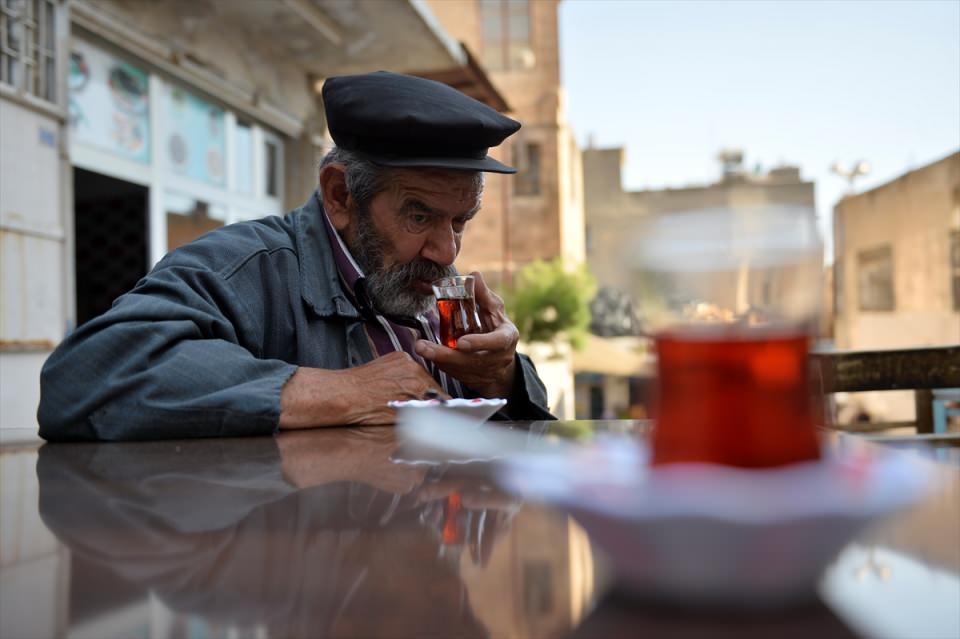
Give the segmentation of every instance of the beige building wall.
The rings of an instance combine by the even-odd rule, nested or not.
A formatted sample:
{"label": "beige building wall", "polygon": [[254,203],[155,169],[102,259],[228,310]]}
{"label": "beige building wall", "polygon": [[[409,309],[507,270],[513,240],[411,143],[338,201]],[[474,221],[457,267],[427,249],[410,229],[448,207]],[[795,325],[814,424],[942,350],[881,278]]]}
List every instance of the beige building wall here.
{"label": "beige building wall", "polygon": [[[59,215],[65,198],[61,119],[0,95],[0,183],[0,281],[0,428],[32,428],[36,422],[36,408],[39,401],[39,373],[43,363],[66,331],[65,311],[73,303],[68,298],[68,268],[63,249],[73,228]],[[36,144],[36,138],[48,135],[49,144]],[[14,189],[12,185],[33,185]]]}
{"label": "beige building wall", "polygon": [[[927,346],[960,342],[960,312],[954,307],[950,263],[950,233],[960,231],[960,151],[948,157],[911,172],[872,190],[842,199],[834,211],[835,262],[842,274],[837,282],[839,303],[836,313],[836,332],[837,346],[844,349],[864,349]],[[894,308],[890,311],[865,311],[860,308],[858,280],[858,253],[889,245],[892,251]]]}
{"label": "beige building wall", "polygon": [[[836,303],[834,325],[837,348],[845,350],[889,349],[960,343],[960,311],[953,300],[951,262],[951,233],[960,233],[960,151],[868,191],[842,199],[834,209],[835,260],[834,264],[835,298]],[[893,301],[891,310],[863,310],[860,281],[862,267],[859,257],[865,252],[889,246],[892,265]],[[913,420],[913,399],[911,393],[865,393],[859,400],[877,420]]]}
{"label": "beige building wall", "polygon": [[[68,247],[73,230],[72,224],[60,214],[71,201],[65,125],[68,115],[65,78],[58,76],[53,81],[54,96],[42,97],[20,84],[15,86],[0,81],[0,429],[36,428],[36,406],[39,401],[39,374],[42,364],[65,333],[73,294]],[[68,8],[59,5],[55,10],[53,24],[42,25],[41,30],[49,30],[55,43],[54,60],[57,69],[63,68],[68,60],[66,50],[69,39]],[[11,21],[8,36],[12,37],[18,23]],[[20,48],[31,47],[25,37]],[[28,74],[17,72],[19,81]],[[8,636],[3,625],[0,635]]]}

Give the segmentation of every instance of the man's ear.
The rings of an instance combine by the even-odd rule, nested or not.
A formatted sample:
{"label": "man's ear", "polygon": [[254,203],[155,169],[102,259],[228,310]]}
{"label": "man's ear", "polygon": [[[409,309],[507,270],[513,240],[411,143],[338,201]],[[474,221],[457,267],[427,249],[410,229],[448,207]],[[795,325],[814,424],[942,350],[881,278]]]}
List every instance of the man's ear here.
{"label": "man's ear", "polygon": [[319,174],[319,185],[325,210],[336,230],[342,233],[350,224],[355,204],[348,190],[345,179],[345,168],[342,164],[333,163],[321,167]]}

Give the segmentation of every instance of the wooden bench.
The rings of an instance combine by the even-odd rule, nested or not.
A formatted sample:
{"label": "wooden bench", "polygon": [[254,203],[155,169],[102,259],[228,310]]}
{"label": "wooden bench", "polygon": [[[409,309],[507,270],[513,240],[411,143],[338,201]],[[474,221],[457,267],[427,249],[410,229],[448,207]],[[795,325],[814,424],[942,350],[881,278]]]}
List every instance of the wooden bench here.
{"label": "wooden bench", "polygon": [[811,365],[815,381],[824,393],[902,390],[913,390],[915,395],[916,422],[888,422],[845,425],[843,429],[868,432],[906,426],[915,427],[918,433],[934,433],[934,389],[960,389],[960,344],[941,347],[889,350],[831,352],[816,352],[811,354]]}

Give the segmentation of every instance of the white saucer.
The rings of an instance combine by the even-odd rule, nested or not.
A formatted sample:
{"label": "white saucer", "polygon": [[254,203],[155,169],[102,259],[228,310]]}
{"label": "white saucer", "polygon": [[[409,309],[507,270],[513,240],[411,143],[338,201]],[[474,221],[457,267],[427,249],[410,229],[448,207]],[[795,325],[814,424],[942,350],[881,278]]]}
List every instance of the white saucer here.
{"label": "white saucer", "polygon": [[503,486],[525,497],[559,506],[574,516],[611,559],[624,590],[685,605],[733,607],[755,609],[782,606],[813,596],[818,578],[839,551],[871,521],[908,506],[931,491],[938,470],[917,456],[851,444],[818,461],[768,469],[751,470],[706,464],[649,465],[645,445],[622,439],[598,440],[593,446],[559,449],[555,455],[514,456],[503,459]]}
{"label": "white saucer", "polygon": [[395,401],[388,402],[389,406],[397,410],[397,425],[402,427],[415,426],[420,424],[435,425],[441,425],[448,423],[464,426],[478,426],[487,420],[507,403],[507,399],[492,399],[478,398],[472,399],[454,398],[447,400],[432,399],[426,400],[417,400]]}

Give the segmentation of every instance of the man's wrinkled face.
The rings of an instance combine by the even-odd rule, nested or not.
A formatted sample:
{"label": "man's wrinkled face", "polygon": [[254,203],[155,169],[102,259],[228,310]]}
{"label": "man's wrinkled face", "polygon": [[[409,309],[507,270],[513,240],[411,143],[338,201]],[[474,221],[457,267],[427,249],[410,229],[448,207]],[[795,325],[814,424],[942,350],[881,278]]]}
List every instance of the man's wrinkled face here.
{"label": "man's wrinkled face", "polygon": [[375,307],[382,313],[397,315],[417,315],[426,311],[435,303],[430,282],[456,273],[453,263],[459,252],[463,233],[467,223],[479,211],[481,200],[481,184],[472,172],[451,170],[402,169],[393,171],[387,187],[373,198],[366,210],[355,210],[355,231],[347,242],[366,278],[367,293]]}

